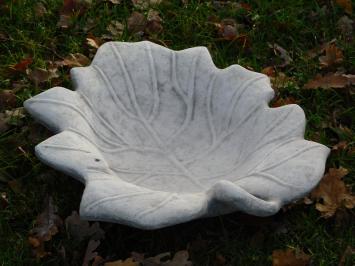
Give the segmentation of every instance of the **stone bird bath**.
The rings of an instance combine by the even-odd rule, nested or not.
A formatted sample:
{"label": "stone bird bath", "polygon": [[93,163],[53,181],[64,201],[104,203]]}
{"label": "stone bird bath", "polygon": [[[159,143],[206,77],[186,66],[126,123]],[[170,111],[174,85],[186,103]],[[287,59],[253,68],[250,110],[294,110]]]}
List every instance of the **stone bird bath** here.
{"label": "stone bird bath", "polygon": [[303,110],[297,105],[288,105],[272,109],[267,105],[274,95],[269,80],[265,75],[250,71],[236,64],[224,69],[216,68],[207,49],[201,46],[180,51],[174,51],[150,42],[135,43],[109,42],[100,47],[90,67],[73,68],[70,73],[76,91],[58,87],[52,88],[28,100],[23,104],[29,113],[56,134],[37,145],[35,151],[40,160],[54,168],[82,181],[86,187],[81,201],[80,214],[84,219],[114,222],[145,229],[155,229],[188,221],[196,218],[220,215],[239,210],[257,216],[273,215],[285,204],[306,195],[321,179],[329,151],[327,147],[304,139],[305,119]]}

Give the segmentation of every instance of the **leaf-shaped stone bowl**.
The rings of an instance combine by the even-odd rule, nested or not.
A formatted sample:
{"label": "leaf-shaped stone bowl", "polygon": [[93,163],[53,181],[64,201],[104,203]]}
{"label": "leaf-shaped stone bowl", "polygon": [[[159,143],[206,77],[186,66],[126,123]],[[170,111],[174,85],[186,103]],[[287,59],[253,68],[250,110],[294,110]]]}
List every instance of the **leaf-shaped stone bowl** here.
{"label": "leaf-shaped stone bowl", "polygon": [[38,120],[57,134],[36,146],[36,154],[43,162],[84,182],[86,187],[81,201],[80,214],[85,219],[115,222],[146,229],[159,228],[180,223],[201,217],[214,216],[239,210],[253,215],[264,216],[275,214],[283,205],[308,193],[319,181],[323,174],[329,149],[323,145],[304,140],[305,118],[303,110],[298,105],[289,105],[271,109],[268,105],[274,94],[267,77],[236,65],[223,69],[216,68],[207,49],[199,46],[177,52],[146,41],[135,43],[109,42],[100,47],[90,67],[72,68],[71,75],[75,91],[59,87],[52,88],[26,101],[25,108]]}

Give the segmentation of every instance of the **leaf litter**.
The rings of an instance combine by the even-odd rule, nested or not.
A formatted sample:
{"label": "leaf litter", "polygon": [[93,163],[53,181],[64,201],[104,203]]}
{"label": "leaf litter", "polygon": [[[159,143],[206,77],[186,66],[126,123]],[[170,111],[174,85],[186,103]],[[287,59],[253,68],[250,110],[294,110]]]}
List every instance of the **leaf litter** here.
{"label": "leaf litter", "polygon": [[91,226],[88,221],[82,220],[79,215],[76,211],[73,211],[72,214],[65,219],[65,226],[68,233],[72,239],[79,242],[84,240],[87,239],[96,240],[100,240],[104,238],[105,237],[105,233],[101,228],[98,222],[94,222]]}
{"label": "leaf litter", "polygon": [[22,107],[17,107],[19,108],[14,108],[10,110],[6,110],[2,113],[0,113],[0,133],[2,133],[10,129],[10,126],[17,126],[22,125],[22,119],[26,117],[24,108]]}
{"label": "leaf litter", "polygon": [[320,88],[325,89],[329,89],[333,88],[338,89],[344,88],[355,84],[355,75],[338,74],[334,73],[329,73],[323,76],[321,74],[317,74],[314,79],[310,80],[305,84],[303,88],[306,89],[315,89]]}
{"label": "leaf litter", "polygon": [[215,23],[215,27],[216,26],[218,30],[218,34],[222,39],[230,41],[233,40],[235,40],[239,34],[237,28],[237,24],[235,20],[233,19],[224,19],[219,23]]}
{"label": "leaf litter", "polygon": [[343,60],[344,58],[342,50],[341,50],[333,43],[331,44],[326,46],[325,49],[325,55],[319,57],[320,65],[321,68],[326,68],[335,65],[339,64],[344,61]]}
{"label": "leaf litter", "polygon": [[149,8],[151,6],[160,4],[163,0],[132,0],[133,5],[135,8],[143,10]]}
{"label": "leaf litter", "polygon": [[159,16],[159,12],[155,10],[151,9],[148,11],[147,18],[147,22],[145,30],[146,33],[151,34],[155,34],[159,33],[163,31],[162,21],[163,21],[161,17]]}
{"label": "leaf litter", "polygon": [[45,249],[44,243],[50,241],[54,235],[55,235],[59,232],[59,228],[62,226],[63,222],[61,218],[57,214],[57,206],[53,204],[53,200],[52,197],[48,196],[45,201],[46,205],[42,213],[38,215],[36,219],[34,228],[30,232],[28,240],[36,257],[41,258],[46,256],[50,254],[50,252],[47,252]]}
{"label": "leaf litter", "polygon": [[27,69],[26,74],[27,72],[28,77],[33,81],[36,87],[40,84],[46,82],[48,82],[55,78],[59,78],[59,74],[57,65],[51,64],[46,68],[48,69],[40,68],[36,68],[32,70],[31,69]]}
{"label": "leaf litter", "polygon": [[350,188],[347,187],[342,179],[350,172],[346,168],[341,167],[339,168],[330,168],[323,178],[319,184],[311,193],[309,198],[306,198],[308,204],[309,203],[316,202],[316,209],[320,212],[322,217],[329,218],[333,216],[339,210],[344,208],[351,209],[355,207],[355,196],[351,192]]}
{"label": "leaf litter", "polygon": [[82,266],[89,266],[91,261],[94,260],[99,261],[97,260],[102,260],[102,258],[98,256],[98,252],[94,250],[96,250],[99,246],[101,241],[97,240],[90,240],[88,243],[87,247],[83,260]]}
{"label": "leaf litter", "polygon": [[60,65],[70,67],[70,68],[75,67],[82,67],[86,66],[90,64],[90,59],[84,55],[80,53],[76,53],[74,54],[70,54],[66,57],[64,59],[61,63],[60,61]]}
{"label": "leaf litter", "polygon": [[274,250],[272,254],[272,265],[275,266],[305,266],[309,265],[311,257],[310,255],[306,254],[301,250],[296,250],[289,248],[285,249],[287,250]]}
{"label": "leaf litter", "polygon": [[0,111],[2,111],[6,109],[10,109],[15,107],[17,103],[17,98],[13,90],[1,90],[0,93]]}
{"label": "leaf litter", "polygon": [[349,42],[353,40],[354,36],[353,37],[354,25],[354,21],[347,16],[345,15],[338,20],[337,25],[338,28],[345,39],[345,40],[349,41]]}
{"label": "leaf litter", "polygon": [[277,66],[282,68],[290,64],[293,60],[289,54],[289,52],[285,49],[276,43],[270,44],[269,42],[269,47],[274,50],[275,55],[278,55],[283,61],[284,62],[278,65]]}
{"label": "leaf litter", "polygon": [[110,34],[109,36],[105,35],[107,39],[117,39],[121,37],[124,31],[124,25],[120,22],[116,20],[112,20],[109,25],[108,25],[106,29]]}
{"label": "leaf litter", "polygon": [[29,57],[22,59],[20,62],[14,65],[10,66],[10,70],[11,69],[15,71],[21,72],[25,72],[28,68],[30,64],[31,65],[33,61],[32,57]]}
{"label": "leaf litter", "polygon": [[145,258],[144,254],[133,252],[131,257],[124,260],[118,260],[110,262],[107,262],[103,265],[108,266],[192,266],[192,262],[189,259],[189,254],[187,250],[182,250],[175,253],[170,260],[171,254],[170,252],[162,253],[152,257]]}
{"label": "leaf litter", "polygon": [[97,49],[102,45],[104,41],[100,38],[93,35],[94,34],[89,34],[86,39],[86,41],[87,45],[91,48]]}
{"label": "leaf litter", "polygon": [[143,32],[146,26],[147,20],[145,16],[143,14],[136,11],[134,11],[127,20],[127,24],[128,30],[129,32],[134,33]]}
{"label": "leaf litter", "polygon": [[338,5],[344,9],[345,13],[349,14],[350,16],[352,13],[352,0],[335,0],[335,1]]}
{"label": "leaf litter", "polygon": [[57,26],[61,28],[66,29],[72,26],[72,19],[73,17],[83,15],[88,8],[89,8],[93,1],[89,0],[64,0],[60,11],[60,15],[59,20],[57,24]]}

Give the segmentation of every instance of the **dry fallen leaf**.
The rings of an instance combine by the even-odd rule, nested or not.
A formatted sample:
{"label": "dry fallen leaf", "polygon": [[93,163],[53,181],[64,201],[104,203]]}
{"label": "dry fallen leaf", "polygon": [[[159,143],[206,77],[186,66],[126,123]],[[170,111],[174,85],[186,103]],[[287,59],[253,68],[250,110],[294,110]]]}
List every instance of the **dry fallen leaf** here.
{"label": "dry fallen leaf", "polygon": [[352,14],[352,0],[335,0],[338,5],[344,9],[344,11],[350,15]]}
{"label": "dry fallen leaf", "polygon": [[[277,92],[281,89],[294,84],[295,83],[293,78],[289,77],[284,73],[279,71],[277,72],[274,66],[269,66],[262,69],[261,72],[262,73],[266,75],[270,78],[271,85],[273,89]],[[296,103],[297,101],[291,97],[289,97],[285,99],[279,98],[275,99],[274,102],[273,107],[276,107],[287,104]]]}
{"label": "dry fallen leaf", "polygon": [[353,35],[354,25],[354,21],[352,20],[347,16],[344,16],[340,18],[337,23],[337,26],[343,36],[349,41],[350,41],[354,38]]}
{"label": "dry fallen leaf", "polygon": [[272,265],[275,266],[304,266],[309,265],[311,256],[306,254],[303,251],[299,250],[296,251],[292,249],[289,248],[285,250],[274,250],[272,254]]}
{"label": "dry fallen leaf", "polygon": [[167,266],[191,266],[193,262],[189,261],[189,255],[188,251],[184,250],[182,250],[177,252],[176,252],[172,260],[162,263],[162,265]]}
{"label": "dry fallen leaf", "polygon": [[249,12],[252,11],[252,8],[250,4],[241,2],[243,3],[241,3],[232,1],[226,1],[224,0],[220,1],[215,1],[217,0],[213,1],[213,4],[215,8],[227,8],[234,11],[245,10]]}
{"label": "dry fallen leaf", "polygon": [[58,78],[59,76],[58,70],[56,66],[49,66],[48,69],[37,68],[33,70],[31,70],[27,69],[26,74],[27,72],[28,77],[34,82],[37,87],[39,85],[37,84],[43,83],[49,81],[54,78]]}
{"label": "dry fallen leaf", "polygon": [[[166,265],[161,263],[163,263],[162,260],[170,257],[171,256],[170,252],[165,252],[167,253],[162,253],[157,255],[153,257],[144,258],[144,254],[134,253],[132,253],[132,256],[133,260],[143,265],[156,266]],[[171,260],[169,260],[165,262],[169,262]]]}
{"label": "dry fallen leaf", "polygon": [[5,115],[4,113],[0,113],[0,134],[1,134],[7,131],[10,127],[7,123],[6,118],[5,120]]}
{"label": "dry fallen leaf", "polygon": [[36,17],[42,17],[49,12],[47,10],[43,3],[39,2],[37,2],[34,7],[34,10]]}
{"label": "dry fallen leaf", "polygon": [[123,261],[121,260],[119,260],[111,262],[107,262],[103,265],[106,266],[139,266],[140,264],[139,262],[133,261],[135,260],[131,258],[127,258],[127,259]]}
{"label": "dry fallen leaf", "polygon": [[66,229],[70,236],[75,240],[79,242],[88,238],[92,239],[93,240],[99,240],[104,238],[104,236],[105,232],[101,229],[99,223],[97,222],[93,223],[90,227],[89,221],[81,220],[80,217],[76,211],[73,211],[72,214],[65,219],[65,223]]}
{"label": "dry fallen leaf", "polygon": [[[338,264],[338,266],[344,266],[347,261],[347,258],[352,256],[355,255],[355,248],[350,247],[352,246],[347,246],[347,247],[342,255]],[[351,264],[347,264],[345,265],[349,265]]]}
{"label": "dry fallen leaf", "polygon": [[7,109],[10,109],[15,107],[17,102],[17,99],[15,93],[11,90],[1,90],[0,93],[0,111]]}
{"label": "dry fallen leaf", "polygon": [[279,45],[275,43],[273,44],[269,44],[269,47],[272,48],[276,56],[277,54],[284,62],[281,64],[277,66],[281,67],[284,67],[288,65],[293,61],[288,52],[284,48]]}
{"label": "dry fallen leaf", "polygon": [[262,73],[270,77],[275,77],[276,72],[274,67],[273,66],[269,66],[264,68],[261,70],[261,74]]}
{"label": "dry fallen leaf", "polygon": [[306,52],[306,53],[305,57],[308,59],[312,59],[321,54],[325,51],[325,48],[332,44],[335,44],[337,40],[336,39],[332,39],[332,40],[328,42],[314,48]]}
{"label": "dry fallen leaf", "polygon": [[137,253],[133,252],[132,257],[125,260],[124,261],[120,260],[105,263],[105,266],[140,266],[138,265],[147,266],[191,266],[192,262],[189,259],[189,254],[187,250],[183,250],[175,253],[175,254],[171,260],[165,260],[172,255],[168,252],[159,254],[153,257],[144,258],[144,254]]}
{"label": "dry fallen leaf", "polygon": [[88,243],[86,251],[84,257],[83,261],[82,266],[89,266],[89,263],[97,257],[98,257],[98,253],[95,251],[100,244],[100,241],[98,240],[90,240]]}
{"label": "dry fallen leaf", "polygon": [[32,57],[27,57],[29,58],[26,58],[22,60],[18,63],[12,66],[10,66],[10,69],[20,72],[25,72],[29,66],[33,61]]}
{"label": "dry fallen leaf", "polygon": [[47,197],[45,201],[46,206],[43,212],[36,218],[35,227],[30,231],[29,242],[33,249],[34,254],[40,259],[48,254],[45,250],[44,246],[44,242],[51,240],[54,235],[58,233],[58,229],[62,224],[62,220],[56,213],[58,208],[54,205],[51,197]]}
{"label": "dry fallen leaf", "polygon": [[63,14],[61,16],[60,14],[59,22],[58,20],[57,26],[61,28],[65,28],[63,29],[69,28],[69,27],[71,23],[71,16]]}
{"label": "dry fallen leaf", "polygon": [[272,87],[275,91],[279,91],[281,89],[293,84],[294,83],[294,79],[290,77],[288,77],[285,73],[281,72],[277,72],[275,75],[270,77],[270,79]]}
{"label": "dry fallen leaf", "polygon": [[348,145],[347,141],[341,141],[339,142],[332,147],[332,150],[335,151],[340,151],[345,150],[348,146]]}
{"label": "dry fallen leaf", "polygon": [[355,196],[352,195],[350,191],[346,186],[342,178],[348,174],[348,170],[344,168],[340,167],[341,168],[330,168],[327,174],[323,178],[317,187],[311,192],[310,197],[311,199],[316,201],[316,209],[321,212],[323,218],[328,218],[335,214],[337,210],[344,207],[350,209],[355,207]]}
{"label": "dry fallen leaf", "polygon": [[222,39],[226,40],[231,41],[236,39],[238,35],[237,26],[236,20],[227,18],[228,19],[224,19],[219,23],[215,23],[216,28],[217,26],[218,34]]}
{"label": "dry fallen leaf", "polygon": [[184,250],[176,252],[172,260],[168,260],[163,262],[162,259],[169,257],[170,257],[170,253],[164,253],[156,255],[157,256],[147,258],[142,261],[140,261],[143,265],[160,266],[188,266],[192,265],[191,261],[188,260],[189,256],[189,255],[188,251]]}
{"label": "dry fallen leaf", "polygon": [[132,0],[132,2],[134,6],[135,7],[139,9],[147,9],[149,6],[154,5],[160,4],[163,1],[161,0]]}
{"label": "dry fallen leaf", "polygon": [[317,74],[315,78],[314,79],[309,81],[304,85],[304,89],[314,89],[321,88],[325,89],[336,88],[344,88],[352,83],[351,77],[347,77],[347,75],[341,75],[333,73],[329,73],[324,76]]}
{"label": "dry fallen leaf", "polygon": [[159,16],[159,12],[155,10],[151,9],[148,11],[147,18],[147,23],[145,29],[146,32],[151,34],[163,32],[163,26],[161,25],[162,21],[161,17]]}
{"label": "dry fallen leaf", "polygon": [[25,116],[25,112],[24,107],[19,107],[9,110],[5,110],[5,111],[2,116],[3,121],[5,121],[7,125],[12,125],[16,126],[21,124],[21,118],[22,120]]}
{"label": "dry fallen leaf", "polygon": [[114,20],[110,22],[110,23],[107,27],[107,31],[109,31],[111,35],[110,37],[113,38],[120,38],[122,35],[124,30],[124,26],[121,22]]}
{"label": "dry fallen leaf", "polygon": [[110,2],[115,5],[122,3],[121,2],[121,0],[107,0],[105,1]]}
{"label": "dry fallen leaf", "polygon": [[94,36],[91,34],[90,33],[86,39],[88,46],[92,47],[93,48],[97,49],[102,45],[103,41],[103,40],[99,38]]}
{"label": "dry fallen leaf", "polygon": [[90,0],[64,0],[63,3],[62,7],[60,11],[60,17],[57,26],[66,29],[64,28],[69,28],[71,25],[71,20],[74,15],[82,15],[91,4],[93,2]]}
{"label": "dry fallen leaf", "polygon": [[349,74],[344,74],[342,75],[348,79],[348,84],[351,85],[355,85],[355,75]]}
{"label": "dry fallen leaf", "polygon": [[319,59],[321,68],[325,68],[328,67],[341,63],[343,60],[343,54],[341,50],[334,44],[329,44],[325,49],[325,54],[324,56],[320,56]]}
{"label": "dry fallen leaf", "polygon": [[74,67],[81,67],[86,66],[90,64],[90,59],[84,55],[80,53],[76,53],[74,54],[70,54],[66,57],[64,59],[61,63],[63,66]]}
{"label": "dry fallen leaf", "polygon": [[292,104],[296,104],[300,101],[298,101],[294,98],[291,95],[290,97],[282,98],[280,97],[273,101],[273,104],[272,102],[271,107],[279,107],[285,105]]}
{"label": "dry fallen leaf", "polygon": [[131,33],[135,33],[144,31],[147,21],[145,16],[142,14],[138,12],[134,11],[128,19],[127,21],[127,25],[128,29]]}

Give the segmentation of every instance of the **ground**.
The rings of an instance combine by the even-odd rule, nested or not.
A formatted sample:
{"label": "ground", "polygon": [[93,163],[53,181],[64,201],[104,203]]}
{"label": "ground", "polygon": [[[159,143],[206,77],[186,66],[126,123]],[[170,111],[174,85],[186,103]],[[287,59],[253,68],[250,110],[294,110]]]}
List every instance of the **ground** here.
{"label": "ground", "polygon": [[[43,203],[49,195],[57,207],[57,214],[63,220],[79,208],[83,185],[71,178],[53,170],[38,161],[34,154],[34,146],[52,134],[21,109],[24,100],[56,85],[71,88],[69,72],[71,66],[85,64],[86,57],[76,62],[63,63],[67,55],[80,53],[91,59],[99,43],[109,40],[128,41],[150,40],[173,49],[180,49],[196,46],[207,46],[217,67],[239,64],[249,69],[267,74],[271,77],[277,95],[271,106],[296,103],[304,109],[307,119],[306,138],[322,143],[332,149],[326,168],[346,168],[349,173],[343,178],[349,192],[355,183],[355,118],[354,83],[355,65],[355,49],[354,24],[350,1],[297,0],[271,1],[255,0],[240,2],[229,1],[166,0],[146,7],[139,5],[150,1],[70,1],[50,0],[45,1],[7,0],[0,2],[0,177],[0,265],[82,265],[90,236],[75,242],[64,225],[58,225],[58,232],[53,232],[49,240],[44,242],[44,249],[51,254],[39,255],[28,238],[38,222],[37,216],[43,212]],[[107,261],[128,258],[133,251],[152,256],[165,252],[189,251],[190,258],[195,265],[277,265],[272,251],[290,249],[296,253],[307,254],[312,265],[353,265],[355,241],[355,210],[339,207],[334,215],[325,219],[314,204],[306,204],[302,200],[286,207],[276,215],[268,218],[258,218],[237,213],[220,217],[199,220],[155,231],[143,231],[115,224],[99,223],[106,234],[96,252]],[[312,86],[310,82],[319,74],[325,75],[336,72],[345,82],[329,78],[325,85]]]}

